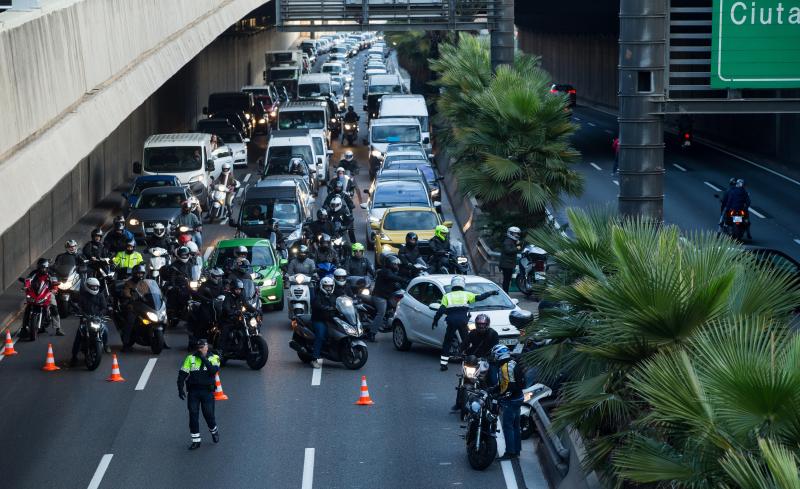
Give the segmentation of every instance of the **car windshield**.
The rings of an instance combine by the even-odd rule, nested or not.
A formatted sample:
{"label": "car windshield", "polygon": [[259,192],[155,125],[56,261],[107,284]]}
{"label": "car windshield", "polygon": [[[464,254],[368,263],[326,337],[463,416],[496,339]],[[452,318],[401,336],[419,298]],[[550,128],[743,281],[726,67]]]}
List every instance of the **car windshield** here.
{"label": "car windshield", "polygon": [[171,180],[143,180],[135,182],[135,183],[130,193],[134,195],[138,195],[144,190],[148,188],[174,186],[174,182]]}
{"label": "car windshield", "polygon": [[412,206],[427,207],[430,205],[426,191],[423,185],[416,182],[392,181],[378,186],[373,197],[373,208],[386,208],[400,206]]}
{"label": "car windshield", "polygon": [[421,153],[407,154],[395,154],[387,153],[387,154],[384,160],[384,165],[387,165],[393,162],[400,161],[414,160],[418,160],[422,163],[427,162],[427,157]]}
{"label": "car windshield", "polygon": [[313,161],[312,151],[310,146],[305,145],[303,146],[279,146],[270,148],[267,159],[267,175],[306,174],[305,169],[301,168],[302,172],[290,172],[289,163],[292,158],[302,158],[307,164]]}
{"label": "car windshield", "polygon": [[298,95],[301,97],[318,97],[328,95],[331,91],[330,85],[327,83],[303,83],[298,85]]}
{"label": "car windshield", "polygon": [[[248,254],[247,258],[252,267],[257,267],[261,268],[273,266],[275,262],[274,256],[270,246],[266,245],[247,246]],[[216,259],[215,266],[223,266],[227,263],[235,261],[237,247],[230,247],[220,248]]]}
{"label": "car windshield", "polygon": [[182,193],[168,192],[149,192],[141,195],[136,205],[137,209],[170,208],[181,208],[181,203],[185,197]]}
{"label": "car windshield", "polygon": [[270,76],[271,80],[278,80],[295,79],[298,77],[298,73],[296,69],[283,69],[278,68],[274,69],[270,69]]}
{"label": "car windshield", "polygon": [[338,64],[332,64],[328,65],[323,65],[321,72],[324,73],[340,74],[342,71],[342,66]]}
{"label": "car windshield", "polygon": [[309,110],[305,111],[283,111],[279,112],[279,129],[285,130],[288,129],[323,129],[325,126],[325,114],[324,110]]}
{"label": "car windshield", "polygon": [[382,143],[405,142],[414,142],[420,140],[420,132],[419,127],[415,126],[403,125],[392,126],[388,125],[381,125],[379,126],[373,126],[371,130],[372,136],[372,142]]}
{"label": "car windshield", "polygon": [[249,95],[242,93],[236,94],[211,94],[209,97],[209,111],[213,113],[223,111],[242,111],[249,110]]}
{"label": "car windshield", "polygon": [[398,94],[402,93],[402,87],[399,85],[390,85],[370,84],[369,86],[368,93],[373,94],[387,94],[394,93]]}
{"label": "car windshield", "polygon": [[157,173],[176,173],[194,171],[198,170],[202,168],[202,153],[200,147],[184,146],[176,147],[153,147],[145,148],[144,155],[144,170],[148,172]]}
{"label": "car windshield", "polygon": [[440,223],[436,213],[429,211],[399,211],[386,214],[383,224],[383,229],[389,231],[418,230],[432,230]]}
{"label": "car windshield", "polygon": [[[492,296],[479,302],[475,302],[469,305],[470,310],[485,310],[496,309],[500,310],[505,309],[514,310],[515,306],[496,284],[484,282],[478,283],[466,283],[466,290],[477,295],[481,294],[485,292],[496,290],[500,294]],[[452,287],[448,285],[444,287],[446,292],[452,291]]]}
{"label": "car windshield", "polygon": [[242,212],[241,224],[244,226],[254,226],[267,225],[270,219],[274,219],[278,221],[279,226],[285,227],[299,225],[300,217],[299,207],[296,202],[289,200],[266,199],[265,201],[254,203],[245,203]]}

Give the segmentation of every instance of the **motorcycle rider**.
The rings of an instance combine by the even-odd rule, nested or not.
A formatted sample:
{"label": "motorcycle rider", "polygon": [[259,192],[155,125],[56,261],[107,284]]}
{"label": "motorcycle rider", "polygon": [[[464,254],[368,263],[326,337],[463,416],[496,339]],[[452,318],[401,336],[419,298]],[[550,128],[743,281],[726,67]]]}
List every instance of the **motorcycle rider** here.
{"label": "motorcycle rider", "polygon": [[735,188],[737,179],[733,176],[729,181],[729,185],[727,189],[725,189],[719,198],[720,200],[720,212],[719,227],[722,228],[724,224],[725,214],[725,204],[727,197],[731,190]]}
{"label": "motorcycle rider", "polygon": [[219,346],[220,348],[219,355],[224,356],[231,330],[239,323],[241,315],[244,310],[254,314],[258,311],[246,301],[242,294],[244,287],[243,281],[237,278],[233,278],[230,283],[230,290],[225,295],[225,299],[222,305],[221,329]]}
{"label": "motorcycle rider", "polygon": [[512,358],[511,353],[505,345],[497,345],[491,349],[490,361],[498,372],[498,384],[491,389],[490,393],[493,397],[498,398],[501,409],[501,421],[504,434],[506,450],[503,456],[499,457],[501,461],[519,458],[521,447],[520,409],[523,401],[523,392],[525,377],[520,365]]}
{"label": "motorcycle rider", "polygon": [[333,276],[335,284],[334,292],[334,296],[338,298],[338,297],[346,295],[350,295],[347,285],[347,281],[348,275],[346,270],[342,268],[337,268],[334,272]]}
{"label": "motorcycle rider", "polygon": [[238,246],[234,253],[234,257],[227,260],[224,267],[224,270],[229,273],[238,267],[241,262],[248,260],[249,253],[247,247],[243,246]]}
{"label": "motorcycle rider", "polygon": [[189,233],[192,237],[192,240],[197,244],[199,248],[202,248],[202,221],[195,213],[191,212],[191,203],[187,200],[181,203],[181,213],[174,220],[174,225],[177,230],[182,226],[185,226],[189,228]]}
{"label": "motorcycle rider", "polygon": [[[724,202],[724,215],[726,215],[730,212],[743,210],[749,213],[749,209],[751,202],[749,194],[745,188],[745,183],[743,179],[738,179],[734,188],[729,190]],[[746,230],[748,239],[752,239],[750,232],[750,227],[748,223]]]}
{"label": "motorcycle rider", "polygon": [[344,202],[351,213],[355,207],[352,199],[348,193],[344,191],[344,184],[342,180],[334,179],[331,183],[331,188],[323,203],[323,207],[327,208],[335,197],[340,197]]}
{"label": "motorcycle rider", "polygon": [[174,241],[169,238],[166,234],[166,228],[163,223],[158,222],[153,225],[153,231],[152,235],[146,238],[146,245],[148,249],[157,247],[166,250],[168,255],[173,255],[175,246]]}
{"label": "motorcycle rider", "polygon": [[[80,292],[78,303],[78,307],[81,313],[86,316],[98,316],[103,317],[107,315],[109,307],[107,300],[104,294],[100,293],[100,283],[98,279],[91,277],[86,280]],[[72,354],[70,362],[70,366],[76,366],[78,361],[77,355],[80,350],[82,336],[81,327],[87,327],[84,321],[81,321],[81,326],[77,329],[72,348]],[[110,354],[111,350],[108,344],[108,333],[105,321],[101,325],[101,336],[103,343],[105,352]]]}
{"label": "motorcycle rider", "polygon": [[214,185],[222,185],[227,188],[226,201],[225,203],[227,214],[231,216],[231,206],[235,193],[236,188],[241,184],[239,182],[235,177],[232,171],[232,166],[228,163],[223,163],[221,169],[219,176],[213,182]]}
{"label": "motorcycle rider", "polygon": [[110,255],[114,255],[126,249],[127,243],[134,240],[134,236],[125,226],[125,219],[121,216],[114,217],[114,230],[106,235],[104,239],[104,244]]}
{"label": "motorcycle rider", "polygon": [[213,308],[214,300],[221,295],[224,295],[225,291],[223,280],[225,275],[222,269],[216,267],[209,270],[206,281],[202,282],[199,287],[196,294],[196,298],[200,304],[194,311],[194,315],[192,323],[190,326],[193,338],[201,338],[205,337],[209,326],[213,317]]}
{"label": "motorcycle rider", "polygon": [[[352,178],[347,178],[346,169],[342,166],[338,166],[335,172],[337,174],[329,181],[328,186],[329,191],[334,191],[337,182],[342,183],[342,190],[349,195],[353,193],[355,189],[354,182]],[[346,182],[346,187],[344,186]]]}
{"label": "motorcycle rider", "polygon": [[334,235],[334,228],[327,210],[323,208],[324,209],[318,209],[316,214],[317,220],[309,223],[304,226],[304,231],[306,238],[313,241],[323,234]]}
{"label": "motorcycle rider", "polygon": [[376,310],[376,314],[372,324],[368,328],[367,334],[370,335],[370,339],[373,339],[377,331],[384,332],[388,331],[384,324],[384,318],[389,300],[394,292],[403,287],[407,283],[407,279],[399,274],[400,262],[399,258],[393,255],[388,255],[383,260],[383,267],[378,270],[376,277],[372,295],[372,300]]}
{"label": "motorcycle rider", "polygon": [[[347,107],[347,111],[343,117],[343,122],[345,123],[354,124],[356,128],[356,134],[358,131],[358,123],[361,117],[355,112],[354,107],[351,105]],[[342,137],[341,141],[343,144],[345,137],[344,130],[342,132]]]}
{"label": "motorcycle rider", "polygon": [[509,291],[512,275],[517,263],[517,254],[520,249],[520,245],[521,229],[515,226],[512,226],[507,229],[507,233],[501,248],[501,255],[499,261],[499,267],[502,272],[503,277],[502,282],[502,287],[505,292]]}
{"label": "motorcycle rider", "polygon": [[329,204],[329,215],[335,227],[338,222],[342,229],[347,229],[348,237],[351,243],[356,241],[354,226],[354,219],[352,214],[349,209],[345,207],[342,197],[334,196]]}
{"label": "motorcycle rider", "polygon": [[442,315],[446,315],[447,327],[442,346],[440,361],[440,371],[448,370],[449,352],[455,332],[459,331],[462,340],[468,337],[469,304],[481,301],[500,293],[496,290],[490,290],[478,295],[465,290],[466,283],[463,276],[454,276],[451,280],[451,290],[442,297],[440,306],[434,316],[432,330],[438,326],[438,322]]}
{"label": "motorcycle rider", "polygon": [[134,343],[133,331],[134,325],[136,319],[134,309],[134,305],[136,301],[141,300],[142,296],[148,292],[143,284],[146,272],[145,266],[140,264],[133,267],[131,276],[124,284],[121,294],[121,305],[124,310],[124,321],[120,332],[123,344],[121,352],[130,352]]}
{"label": "motorcycle rider", "polygon": [[198,339],[194,344],[197,350],[186,357],[179,372],[177,382],[179,398],[185,401],[187,397],[183,387],[188,386],[188,397],[187,404],[189,415],[190,433],[192,442],[188,449],[193,450],[199,448],[201,444],[201,439],[199,431],[199,413],[201,409],[206,422],[211,433],[213,442],[219,443],[219,433],[215,418],[215,402],[213,393],[215,384],[216,375],[219,371],[221,360],[216,354],[208,352],[208,344],[206,339]]}
{"label": "motorcycle rider", "polygon": [[431,250],[430,265],[433,271],[437,273],[442,268],[448,268],[448,261],[447,256],[450,251],[449,232],[449,228],[441,224],[435,227],[433,238],[429,242]]}
{"label": "motorcycle rider", "polygon": [[405,239],[405,244],[400,247],[397,255],[401,263],[401,273],[411,278],[416,277],[416,270],[415,265],[420,258],[420,253],[418,245],[418,235],[414,232],[407,232]]}
{"label": "motorcycle rider", "polygon": [[327,335],[327,321],[331,320],[336,310],[336,296],[334,295],[335,283],[333,278],[329,277],[323,277],[320,282],[320,292],[314,295],[311,306],[312,312],[312,324],[314,329],[315,337],[313,348],[313,359],[311,363],[312,367],[316,369],[320,368],[321,351]]}
{"label": "motorcycle rider", "polygon": [[308,257],[308,247],[305,245],[300,245],[297,254],[289,263],[287,267],[287,275],[292,276],[298,274],[304,274],[311,278],[316,271],[316,265],[313,259]]}
{"label": "motorcycle rider", "polygon": [[132,269],[143,262],[142,254],[135,250],[136,241],[132,240],[127,243],[127,244],[124,250],[117,253],[112,260],[113,264],[119,269],[124,270]]}
{"label": "motorcycle rider", "polygon": [[367,276],[374,280],[375,272],[371,261],[364,256],[365,249],[363,244],[359,243],[354,243],[351,248],[352,253],[346,263],[346,271],[351,276]]}
{"label": "motorcycle rider", "polygon": [[350,172],[351,175],[357,175],[359,172],[359,167],[357,162],[354,158],[354,153],[350,150],[346,150],[342,158],[339,163],[339,167],[341,167]]}
{"label": "motorcycle rider", "polygon": [[314,251],[313,259],[316,264],[326,263],[326,262],[338,265],[339,262],[337,254],[335,250],[332,246],[332,242],[331,237],[327,234],[322,234]]}
{"label": "motorcycle rider", "polygon": [[[490,328],[490,319],[487,315],[482,313],[477,316],[475,320],[475,329],[470,331],[461,345],[462,357],[473,356],[482,359],[489,359],[492,348],[499,344],[499,337],[496,331]],[[450,410],[456,412],[461,409],[457,402]]]}
{"label": "motorcycle rider", "polygon": [[[40,287],[47,287],[52,289],[51,297],[49,306],[47,310],[50,318],[50,321],[54,327],[56,336],[65,336],[61,329],[60,316],[58,311],[55,291],[55,287],[58,282],[57,278],[50,273],[50,260],[45,258],[40,258],[37,262],[37,268],[29,274],[27,278],[31,281],[31,288],[38,291]],[[41,326],[37,332],[42,333],[46,331],[45,322],[43,321]],[[23,324],[28,324],[27,316],[29,312],[26,308],[26,315],[23,319]],[[33,325],[28,325],[29,329]]]}
{"label": "motorcycle rider", "polygon": [[91,231],[91,240],[86,243],[83,248],[82,251],[83,256],[91,262],[97,262],[103,259],[112,257],[103,242],[103,233],[100,228],[96,228]]}

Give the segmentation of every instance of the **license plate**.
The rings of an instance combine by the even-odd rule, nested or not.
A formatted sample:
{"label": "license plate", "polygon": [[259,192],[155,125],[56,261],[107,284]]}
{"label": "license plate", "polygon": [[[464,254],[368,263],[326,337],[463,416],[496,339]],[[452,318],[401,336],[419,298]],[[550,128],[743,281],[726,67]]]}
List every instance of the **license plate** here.
{"label": "license plate", "polygon": [[739,223],[743,222],[743,217],[741,216],[734,216],[733,218],[733,222],[735,223]]}
{"label": "license plate", "polygon": [[520,341],[516,338],[504,338],[506,339],[501,339],[500,338],[499,343],[504,345],[511,346],[517,345]]}
{"label": "license plate", "polygon": [[145,232],[147,233],[151,233],[153,232],[153,228],[151,227],[149,228],[145,228]]}

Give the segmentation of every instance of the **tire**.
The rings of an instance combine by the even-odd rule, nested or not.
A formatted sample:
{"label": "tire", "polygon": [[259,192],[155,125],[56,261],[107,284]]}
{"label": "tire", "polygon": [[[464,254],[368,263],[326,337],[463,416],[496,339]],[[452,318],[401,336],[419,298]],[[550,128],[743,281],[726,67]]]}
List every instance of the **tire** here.
{"label": "tire", "polygon": [[302,352],[297,352],[298,357],[303,363],[308,364],[315,359],[313,357]]}
{"label": "tire", "polygon": [[470,466],[474,469],[482,471],[492,465],[497,455],[497,446],[495,438],[489,436],[488,432],[484,431],[481,434],[481,446],[477,448],[474,446],[474,442],[467,445],[467,455]]}
{"label": "tire", "polygon": [[408,340],[405,328],[399,321],[396,321],[393,327],[392,334],[393,343],[395,348],[400,351],[409,351],[412,345],[412,343]]}
{"label": "tire", "polygon": [[739,241],[743,241],[744,231],[744,226],[739,226],[733,225],[732,230],[732,234],[733,238]]}
{"label": "tire", "polygon": [[94,341],[92,345],[89,345],[85,354],[85,363],[86,367],[89,371],[93,371],[97,369],[101,363],[103,352],[103,345],[102,340],[98,339],[97,341]]}
{"label": "tire", "polygon": [[163,349],[164,345],[164,335],[163,331],[155,331],[151,340],[151,351],[156,355],[160,354]]}
{"label": "tire", "polygon": [[368,361],[368,351],[366,347],[361,345],[354,345],[352,349],[355,356],[351,355],[351,348],[349,348],[347,343],[343,343],[342,350],[340,357],[345,367],[351,370],[358,370]]}
{"label": "tire", "polygon": [[525,440],[529,438],[533,435],[536,430],[536,426],[531,416],[520,416],[521,434],[521,439]]}
{"label": "tire", "polygon": [[256,351],[248,353],[246,361],[248,366],[253,370],[259,370],[265,366],[267,362],[269,354],[268,346],[265,339],[259,335],[251,338]]}
{"label": "tire", "polygon": [[69,317],[69,306],[68,308],[69,301],[59,297],[57,299],[57,308],[59,315],[62,319]]}
{"label": "tire", "polygon": [[528,297],[532,296],[533,289],[526,279],[525,275],[518,273],[516,279],[516,283],[518,288],[522,293]]}

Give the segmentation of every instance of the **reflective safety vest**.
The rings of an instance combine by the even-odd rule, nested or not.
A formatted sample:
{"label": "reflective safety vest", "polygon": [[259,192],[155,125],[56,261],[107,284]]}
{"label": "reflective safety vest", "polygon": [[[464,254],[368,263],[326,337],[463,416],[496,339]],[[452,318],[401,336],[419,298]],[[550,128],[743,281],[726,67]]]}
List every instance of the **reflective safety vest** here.
{"label": "reflective safety vest", "polygon": [[446,308],[451,308],[468,307],[470,304],[475,302],[476,295],[470,292],[462,290],[452,291],[444,295],[441,301],[441,305]]}
{"label": "reflective safety vest", "polygon": [[119,251],[113,259],[113,263],[119,268],[130,269],[139,264],[143,263],[143,257],[139,252],[135,251],[129,255],[124,251]]}
{"label": "reflective safety vest", "polygon": [[[182,365],[180,370],[187,373],[192,374],[190,373],[203,370],[207,370],[199,358],[193,354],[189,354],[185,359]],[[220,359],[218,355],[211,353],[207,356],[207,358],[210,364],[214,366],[220,366]]]}

